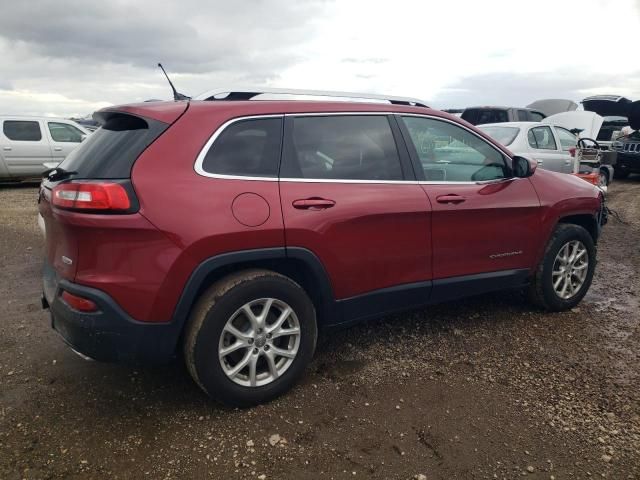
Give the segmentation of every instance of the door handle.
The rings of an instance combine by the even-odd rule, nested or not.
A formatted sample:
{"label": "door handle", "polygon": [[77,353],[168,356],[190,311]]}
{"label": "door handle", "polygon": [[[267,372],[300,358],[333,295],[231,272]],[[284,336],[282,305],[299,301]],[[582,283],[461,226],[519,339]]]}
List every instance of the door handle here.
{"label": "door handle", "polygon": [[55,148],[54,146],[54,151],[62,151],[62,147],[56,146]]}
{"label": "door handle", "polygon": [[310,198],[306,199],[302,199],[296,200],[292,202],[293,207],[297,209],[314,210],[318,210],[327,209],[333,207],[336,203],[335,201],[327,199],[319,198]]}
{"label": "door handle", "polygon": [[9,146],[4,146],[3,149],[5,151],[10,151],[13,149]]}
{"label": "door handle", "polygon": [[457,204],[462,203],[467,199],[464,197],[459,195],[453,194],[449,194],[445,195],[441,195],[435,198],[438,203],[449,204]]}

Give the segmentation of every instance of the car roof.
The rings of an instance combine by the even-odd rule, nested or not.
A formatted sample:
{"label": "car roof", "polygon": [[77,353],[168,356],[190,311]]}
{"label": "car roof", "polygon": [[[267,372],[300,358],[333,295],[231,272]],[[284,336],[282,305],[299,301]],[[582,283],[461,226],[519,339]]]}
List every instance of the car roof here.
{"label": "car roof", "polygon": [[[190,111],[212,111],[223,113],[230,118],[234,117],[254,115],[311,113],[351,113],[364,112],[387,113],[400,113],[435,116],[447,119],[452,119],[459,123],[460,118],[439,110],[421,106],[398,105],[389,103],[373,102],[308,100],[217,100],[213,101],[201,100],[190,100],[188,107]],[[178,109],[185,110],[185,101],[162,101],[121,105],[108,107],[100,111],[125,111],[135,115],[148,116],[152,118],[161,119],[167,112]]]}
{"label": "car roof", "polygon": [[518,122],[504,122],[484,124],[478,125],[478,128],[486,127],[490,126],[493,127],[520,127],[518,128],[533,126],[546,125],[539,122],[516,121]]}

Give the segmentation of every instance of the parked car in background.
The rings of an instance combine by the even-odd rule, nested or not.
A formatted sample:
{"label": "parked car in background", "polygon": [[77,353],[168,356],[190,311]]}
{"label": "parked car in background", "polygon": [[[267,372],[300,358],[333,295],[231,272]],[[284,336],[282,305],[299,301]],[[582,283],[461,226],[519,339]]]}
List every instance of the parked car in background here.
{"label": "parked car in background", "polygon": [[515,154],[536,160],[540,168],[567,174],[574,174],[597,173],[591,181],[599,186],[606,188],[613,177],[613,168],[609,165],[598,165],[597,172],[590,171],[586,172],[581,168],[579,159],[576,155],[579,139],[575,134],[561,126],[537,122],[507,122],[503,123],[480,125],[478,128],[511,150]]}
{"label": "parked car in background", "polygon": [[267,401],[287,391],[300,377],[313,356],[319,330],[421,306],[502,289],[525,289],[534,304],[554,312],[575,307],[588,291],[596,264],[596,245],[606,214],[604,195],[597,188],[571,176],[536,169],[536,163],[514,154],[466,122],[412,99],[323,92],[319,96],[361,98],[360,102],[250,100],[262,90],[228,92],[222,101],[211,91],[190,101],[153,102],[107,108],[95,113],[102,126],[41,182],[39,209],[47,226],[46,259],[43,274],[44,306],[50,308],[53,328],[79,353],[104,361],[166,361],[179,353],[197,384],[211,396],[229,405],[248,406]]}
{"label": "parked car in background", "polygon": [[542,112],[528,108],[518,107],[506,107],[485,106],[481,107],[472,107],[464,109],[460,117],[473,125],[477,125],[493,123],[513,122],[520,121],[540,121],[546,116]]}
{"label": "parked car in background", "polygon": [[611,147],[617,154],[616,172],[620,178],[624,178],[633,173],[640,173],[640,101],[637,101],[628,106],[628,113],[629,125],[626,129],[630,130],[628,133],[623,131],[623,135],[613,142]]}
{"label": "parked car in background", "polygon": [[547,117],[559,113],[569,111],[575,111],[579,105],[571,100],[563,99],[542,99],[533,102],[526,107],[541,112]]}
{"label": "parked car in background", "polygon": [[598,142],[600,148],[606,151],[610,149],[612,142],[616,139],[623,127],[629,126],[629,110],[633,102],[625,97],[614,95],[595,95],[584,99],[581,101],[584,111],[595,113],[603,118],[600,128],[595,136],[590,137]]}
{"label": "parked car in background", "polygon": [[89,132],[76,123],[70,120],[46,117],[5,116],[0,115],[0,181],[17,181],[40,177],[45,170],[55,167],[85,139]]}

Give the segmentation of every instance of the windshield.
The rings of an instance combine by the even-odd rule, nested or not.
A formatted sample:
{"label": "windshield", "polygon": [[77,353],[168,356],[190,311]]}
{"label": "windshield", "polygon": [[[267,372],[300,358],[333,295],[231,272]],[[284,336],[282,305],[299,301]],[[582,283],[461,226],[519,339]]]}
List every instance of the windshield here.
{"label": "windshield", "polygon": [[509,146],[514,140],[517,136],[520,130],[518,127],[487,126],[480,126],[478,128],[498,142],[505,146]]}

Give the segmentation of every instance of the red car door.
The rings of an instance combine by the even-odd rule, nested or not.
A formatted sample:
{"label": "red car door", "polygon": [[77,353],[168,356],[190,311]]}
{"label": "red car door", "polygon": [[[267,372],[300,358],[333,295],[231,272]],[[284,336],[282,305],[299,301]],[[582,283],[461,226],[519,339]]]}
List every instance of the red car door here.
{"label": "red car door", "polygon": [[[332,115],[288,116],[285,123],[285,140],[280,183],[281,200],[287,248],[305,248],[319,258],[329,276],[334,296],[338,301],[394,286],[424,287],[418,294],[428,301],[431,274],[430,207],[426,194],[413,178],[408,156],[399,154],[394,137],[399,137],[395,120],[384,115]],[[349,316],[367,316],[356,313]]]}
{"label": "red car door", "polygon": [[[510,173],[509,160],[502,152],[481,136],[471,130],[448,120],[433,117],[403,116],[401,120],[403,132],[407,138],[416,167],[424,176],[421,184],[432,203],[432,238],[434,295],[438,296],[437,285],[449,285],[453,291],[456,287],[490,289],[492,281],[505,283],[525,280],[537,254],[540,201],[529,179],[513,178]],[[450,279],[440,283],[437,279]],[[457,296],[450,292],[447,296]]]}

